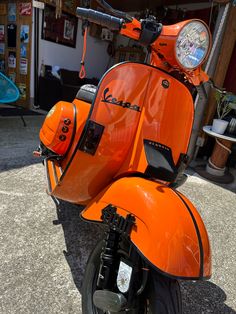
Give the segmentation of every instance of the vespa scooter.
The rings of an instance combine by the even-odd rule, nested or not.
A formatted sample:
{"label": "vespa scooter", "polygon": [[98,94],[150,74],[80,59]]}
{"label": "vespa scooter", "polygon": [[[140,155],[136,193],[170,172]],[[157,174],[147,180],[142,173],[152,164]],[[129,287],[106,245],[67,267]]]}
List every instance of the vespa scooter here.
{"label": "vespa scooter", "polygon": [[140,21],[123,12],[115,10],[103,0],[98,2],[109,14],[83,8],[77,8],[78,17],[119,32],[120,34],[136,40],[148,48],[150,55],[150,63],[123,62],[114,66],[105,73],[97,87],[88,85],[82,86],[72,104],[61,100],[50,110],[40,131],[41,142],[38,154],[44,156],[48,185],[48,193],[56,198],[86,206],[81,214],[82,219],[96,223],[102,223],[107,226],[103,241],[99,242],[88,260],[83,282],[82,304],[83,314],[104,313],[132,313],[171,314],[182,313],[181,296],[178,280],[199,280],[211,278],[211,253],[207,232],[201,218],[196,209],[188,199],[176,189],[188,160],[187,154],[194,116],[194,105],[193,100],[195,87],[209,80],[201,67],[208,55],[211,44],[211,38],[207,25],[200,20],[188,20],[173,25],[163,26],[152,17]]}

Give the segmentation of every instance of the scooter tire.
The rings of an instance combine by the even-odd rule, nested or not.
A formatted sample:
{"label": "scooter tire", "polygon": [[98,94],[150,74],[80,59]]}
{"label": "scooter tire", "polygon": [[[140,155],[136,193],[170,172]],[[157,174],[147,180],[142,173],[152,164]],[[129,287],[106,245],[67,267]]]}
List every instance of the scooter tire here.
{"label": "scooter tire", "polygon": [[148,285],[147,290],[147,297],[149,301],[149,310],[148,314],[182,314],[182,300],[181,295],[180,286],[177,280],[171,279],[158,273],[157,271],[151,270],[149,277]]}
{"label": "scooter tire", "polygon": [[[182,314],[182,304],[181,297],[180,288],[179,284],[177,280],[170,279],[166,277],[161,275],[152,269],[150,272],[148,283],[146,288],[142,297],[143,300],[146,304],[145,309],[141,309],[134,311],[125,312],[123,313],[142,314]],[[100,256],[102,248],[103,243],[101,240],[97,245],[91,254],[88,260],[83,281],[82,292],[82,314],[102,314],[105,312],[98,309],[94,306],[93,301],[93,294],[95,290],[99,266],[100,264]]]}

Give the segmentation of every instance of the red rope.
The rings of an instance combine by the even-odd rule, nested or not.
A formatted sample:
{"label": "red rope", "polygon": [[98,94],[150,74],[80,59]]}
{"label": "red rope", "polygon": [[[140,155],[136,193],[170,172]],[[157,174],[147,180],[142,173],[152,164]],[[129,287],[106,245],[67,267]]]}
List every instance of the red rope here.
{"label": "red rope", "polygon": [[85,60],[87,45],[87,37],[88,27],[85,27],[84,35],[83,50],[81,62],[81,67],[79,75],[80,78],[82,79],[86,77]]}

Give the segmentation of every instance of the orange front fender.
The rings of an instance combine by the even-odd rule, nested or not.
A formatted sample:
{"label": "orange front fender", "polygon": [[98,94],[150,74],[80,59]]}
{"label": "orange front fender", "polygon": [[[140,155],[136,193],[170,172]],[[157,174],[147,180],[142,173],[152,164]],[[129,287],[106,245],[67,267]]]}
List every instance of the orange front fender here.
{"label": "orange front fender", "polygon": [[117,212],[124,217],[130,213],[135,216],[136,220],[131,233],[131,240],[143,256],[160,271],[170,276],[185,279],[195,279],[209,278],[211,275],[211,252],[207,232],[200,216],[195,208],[188,199],[178,192],[162,184],[141,178],[133,177],[128,177],[117,180],[97,196],[85,209],[82,213],[82,217],[87,220],[96,221],[101,221],[101,212],[109,203],[117,207]]}

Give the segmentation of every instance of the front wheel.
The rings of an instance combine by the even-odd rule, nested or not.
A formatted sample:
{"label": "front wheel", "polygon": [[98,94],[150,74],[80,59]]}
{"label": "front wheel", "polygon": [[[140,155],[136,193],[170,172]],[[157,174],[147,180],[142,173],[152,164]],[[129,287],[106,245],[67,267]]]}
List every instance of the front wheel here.
{"label": "front wheel", "polygon": [[[149,270],[149,276],[146,287],[142,295],[137,298],[136,306],[135,309],[124,310],[123,312],[117,312],[115,313],[135,314],[182,314],[182,305],[180,289],[178,281],[164,277],[153,270]],[[83,314],[101,314],[108,313],[113,314],[116,312],[111,312],[98,309],[93,302],[93,295],[97,287],[96,285],[100,266],[100,257],[102,249],[102,241],[95,248],[88,261],[83,281],[82,296],[82,308]]]}

